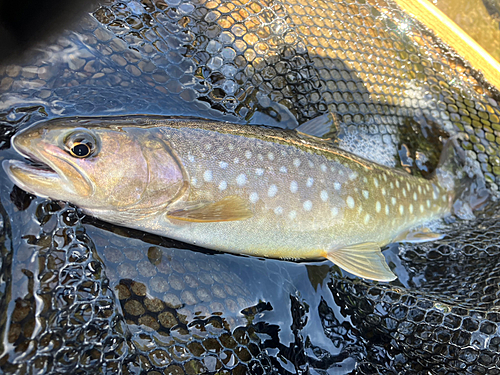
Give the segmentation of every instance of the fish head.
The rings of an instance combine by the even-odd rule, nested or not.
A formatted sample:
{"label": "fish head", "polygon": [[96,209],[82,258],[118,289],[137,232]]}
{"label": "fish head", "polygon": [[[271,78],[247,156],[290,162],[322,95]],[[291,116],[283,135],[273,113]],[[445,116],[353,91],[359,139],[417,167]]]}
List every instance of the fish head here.
{"label": "fish head", "polygon": [[175,200],[186,187],[186,177],[181,164],[159,131],[153,127],[140,127],[117,123],[102,124],[96,119],[85,120],[81,119],[60,119],[36,124],[16,134],[11,141],[13,147],[17,152],[31,161],[8,160],[3,162],[3,167],[12,181],[21,188],[36,195],[70,202],[92,213],[96,211],[111,212],[131,210],[138,214],[146,215],[153,212]]}

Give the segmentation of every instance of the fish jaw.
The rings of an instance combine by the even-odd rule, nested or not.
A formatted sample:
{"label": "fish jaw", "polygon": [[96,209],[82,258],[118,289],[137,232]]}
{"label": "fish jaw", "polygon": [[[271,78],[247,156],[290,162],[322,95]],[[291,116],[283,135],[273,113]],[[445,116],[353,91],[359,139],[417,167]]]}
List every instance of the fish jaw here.
{"label": "fish jaw", "polygon": [[2,162],[2,167],[12,181],[19,187],[27,192],[47,198],[52,194],[54,187],[59,186],[61,180],[58,174],[52,170],[42,169],[18,160],[6,160]]}
{"label": "fish jaw", "polygon": [[16,160],[7,160],[2,163],[2,167],[14,183],[24,190],[39,196],[55,199],[67,200],[69,196],[92,196],[93,188],[92,182],[73,165],[60,155],[64,151],[57,147],[49,143],[39,140],[36,136],[40,131],[29,131],[22,131],[14,136],[11,143],[14,150],[29,160],[36,163],[36,165],[24,161]]}

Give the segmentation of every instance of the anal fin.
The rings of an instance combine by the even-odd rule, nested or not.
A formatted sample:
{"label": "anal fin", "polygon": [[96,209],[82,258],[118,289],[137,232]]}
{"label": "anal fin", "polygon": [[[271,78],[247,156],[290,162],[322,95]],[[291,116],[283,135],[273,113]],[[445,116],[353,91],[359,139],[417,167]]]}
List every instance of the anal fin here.
{"label": "anal fin", "polygon": [[417,229],[409,230],[402,233],[397,236],[392,242],[400,242],[419,243],[436,240],[443,238],[445,236],[442,234],[436,233],[427,228],[419,228]]}
{"label": "anal fin", "polygon": [[247,201],[240,197],[235,195],[226,197],[216,202],[207,202],[193,203],[182,208],[167,213],[167,218],[172,219],[193,222],[219,222],[244,220],[254,216]]}
{"label": "anal fin", "polygon": [[391,281],[397,278],[395,274],[389,268],[379,246],[375,243],[371,242],[364,242],[366,243],[355,244],[332,250],[326,252],[325,256],[341,268],[357,276],[368,279],[380,281]]}

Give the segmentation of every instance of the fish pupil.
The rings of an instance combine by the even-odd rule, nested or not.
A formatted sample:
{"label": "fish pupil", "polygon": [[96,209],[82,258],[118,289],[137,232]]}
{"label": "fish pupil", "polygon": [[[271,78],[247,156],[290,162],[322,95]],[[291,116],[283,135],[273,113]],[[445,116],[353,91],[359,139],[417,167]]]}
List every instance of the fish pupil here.
{"label": "fish pupil", "polygon": [[71,150],[74,155],[78,157],[85,157],[89,156],[91,151],[90,147],[87,144],[81,143],[74,146],[73,146]]}

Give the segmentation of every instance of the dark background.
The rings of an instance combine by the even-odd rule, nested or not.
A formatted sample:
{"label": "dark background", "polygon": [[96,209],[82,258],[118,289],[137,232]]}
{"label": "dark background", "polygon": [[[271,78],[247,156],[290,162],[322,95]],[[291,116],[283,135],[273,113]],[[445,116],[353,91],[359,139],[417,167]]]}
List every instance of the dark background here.
{"label": "dark background", "polygon": [[4,63],[19,56],[25,51],[34,43],[44,39],[65,26],[70,25],[80,13],[86,10],[91,10],[95,1],[87,0],[0,0],[0,63]]}

